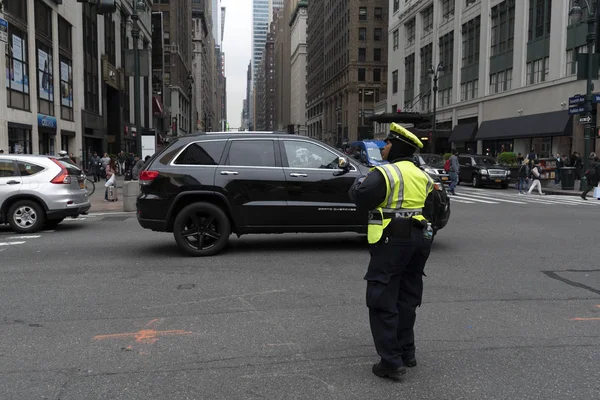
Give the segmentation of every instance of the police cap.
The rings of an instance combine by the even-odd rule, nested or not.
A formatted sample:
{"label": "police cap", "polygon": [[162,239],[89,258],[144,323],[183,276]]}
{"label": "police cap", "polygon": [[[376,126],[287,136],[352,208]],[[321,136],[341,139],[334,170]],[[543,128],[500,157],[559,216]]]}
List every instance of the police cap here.
{"label": "police cap", "polygon": [[423,144],[419,138],[405,128],[400,125],[396,123],[392,123],[390,126],[390,131],[386,139],[387,140],[399,140],[404,142],[414,147],[417,147],[421,149],[424,147]]}

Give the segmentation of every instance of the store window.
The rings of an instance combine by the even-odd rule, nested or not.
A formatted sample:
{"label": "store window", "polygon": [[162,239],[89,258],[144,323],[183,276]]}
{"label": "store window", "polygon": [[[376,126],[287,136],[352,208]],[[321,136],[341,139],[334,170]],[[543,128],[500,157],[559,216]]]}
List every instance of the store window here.
{"label": "store window", "polygon": [[55,155],[55,142],[56,134],[50,132],[40,131],[38,135],[39,137],[39,155]]}
{"label": "store window", "polygon": [[35,26],[37,50],[37,74],[38,96],[38,112],[47,115],[54,115],[54,90],[53,67],[52,36],[52,9],[39,0],[35,2]]}
{"label": "store window", "polygon": [[8,45],[5,46],[6,64],[6,71],[7,103],[8,107],[30,111],[30,105],[29,68],[28,56],[27,37],[26,33],[16,28],[13,24],[9,24],[8,33]]}
{"label": "store window", "polygon": [[59,18],[59,44],[60,60],[59,64],[60,72],[60,93],[61,115],[61,119],[74,121],[73,88],[72,63],[72,28],[70,24],[60,16]]}
{"label": "store window", "polygon": [[19,128],[11,127],[10,124],[8,129],[9,139],[9,153],[14,154],[32,154],[32,138],[31,129]]}

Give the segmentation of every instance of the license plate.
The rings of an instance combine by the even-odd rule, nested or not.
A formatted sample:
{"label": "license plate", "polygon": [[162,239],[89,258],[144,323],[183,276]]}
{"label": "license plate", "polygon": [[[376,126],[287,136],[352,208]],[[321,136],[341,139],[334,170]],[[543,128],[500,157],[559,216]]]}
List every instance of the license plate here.
{"label": "license plate", "polygon": [[499,179],[498,179],[494,181],[497,183],[499,183],[503,181]]}
{"label": "license plate", "polygon": [[85,188],[85,184],[82,180],[81,182],[79,182],[80,189],[84,189]]}
{"label": "license plate", "polygon": [[441,177],[442,181],[447,181],[448,179],[448,177],[442,177],[442,179]]}

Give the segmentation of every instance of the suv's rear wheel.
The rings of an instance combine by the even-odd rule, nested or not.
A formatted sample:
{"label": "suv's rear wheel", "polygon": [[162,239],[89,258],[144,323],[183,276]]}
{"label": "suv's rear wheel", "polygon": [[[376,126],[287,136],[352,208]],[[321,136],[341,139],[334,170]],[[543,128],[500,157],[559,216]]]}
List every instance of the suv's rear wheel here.
{"label": "suv's rear wheel", "polygon": [[222,250],[226,245],[231,232],[231,227],[229,219],[223,210],[217,206],[209,203],[196,203],[187,206],[179,212],[174,221],[173,230],[174,237],[179,247],[192,256],[208,256],[216,254]]}
{"label": "suv's rear wheel", "polygon": [[15,232],[22,233],[30,233],[38,231],[43,227],[45,220],[45,214],[43,208],[36,202],[29,200],[20,200],[11,206],[8,212],[8,221],[10,226]]}

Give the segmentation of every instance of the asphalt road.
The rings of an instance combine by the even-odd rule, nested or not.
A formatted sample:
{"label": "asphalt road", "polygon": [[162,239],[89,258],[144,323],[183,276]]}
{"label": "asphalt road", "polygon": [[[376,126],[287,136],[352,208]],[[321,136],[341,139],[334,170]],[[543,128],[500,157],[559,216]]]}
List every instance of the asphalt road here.
{"label": "asphalt road", "polygon": [[412,399],[450,400],[459,399],[594,399],[600,392],[600,274],[597,248],[600,207],[561,204],[455,203],[450,225],[438,235],[426,272],[424,305],[419,309],[417,326],[418,366],[410,370],[401,384],[374,377],[369,369],[377,359],[368,325],[363,276],[368,260],[367,248],[357,235],[285,235],[251,236],[234,239],[227,252],[217,257],[197,259],[181,256],[171,235],[141,230],[132,214],[99,215],[65,223],[55,231],[24,237],[0,227],[0,399]]}

